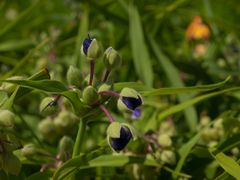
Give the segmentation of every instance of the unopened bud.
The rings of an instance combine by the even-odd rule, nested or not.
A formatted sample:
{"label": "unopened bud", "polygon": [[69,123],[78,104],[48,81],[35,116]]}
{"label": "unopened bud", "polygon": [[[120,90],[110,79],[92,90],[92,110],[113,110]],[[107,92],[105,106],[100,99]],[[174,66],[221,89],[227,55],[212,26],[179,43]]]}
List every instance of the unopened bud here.
{"label": "unopened bud", "polygon": [[99,96],[95,88],[91,86],[86,87],[83,91],[82,97],[83,101],[83,102],[89,105],[93,105],[94,104],[99,100]]}
{"label": "unopened bud", "polygon": [[105,51],[104,56],[104,63],[107,69],[110,70],[111,70],[121,65],[121,58],[117,51],[111,47],[110,47]]}
{"label": "unopened bud", "polygon": [[52,115],[57,112],[58,108],[58,107],[57,103],[54,98],[50,97],[47,97],[45,98],[41,101],[39,109],[41,114],[44,116]]}
{"label": "unopened bud", "polygon": [[80,87],[80,86],[82,82],[81,71],[77,68],[71,65],[68,70],[67,73],[67,81],[69,85],[73,86]]}

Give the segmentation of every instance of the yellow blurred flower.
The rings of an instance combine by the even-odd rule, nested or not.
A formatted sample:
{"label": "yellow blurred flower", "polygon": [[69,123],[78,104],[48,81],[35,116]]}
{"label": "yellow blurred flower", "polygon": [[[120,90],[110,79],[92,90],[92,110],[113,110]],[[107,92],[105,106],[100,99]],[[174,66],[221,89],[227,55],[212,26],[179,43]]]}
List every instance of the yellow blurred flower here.
{"label": "yellow blurred flower", "polygon": [[202,18],[200,16],[196,16],[194,17],[193,17],[192,21],[189,25],[186,31],[185,36],[187,40],[195,40],[208,39],[210,36],[210,30],[208,26],[202,22]]}

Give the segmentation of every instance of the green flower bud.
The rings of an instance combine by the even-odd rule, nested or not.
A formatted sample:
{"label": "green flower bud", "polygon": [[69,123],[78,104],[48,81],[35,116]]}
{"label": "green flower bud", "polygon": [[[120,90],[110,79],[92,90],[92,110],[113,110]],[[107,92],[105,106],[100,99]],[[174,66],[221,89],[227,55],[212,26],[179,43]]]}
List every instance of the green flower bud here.
{"label": "green flower bud", "polygon": [[38,124],[38,129],[41,134],[45,140],[51,143],[52,143],[56,140],[57,136],[57,128],[52,119],[48,118],[47,118],[43,120]]}
{"label": "green flower bud", "polygon": [[72,113],[68,111],[61,111],[58,116],[54,119],[54,124],[58,133],[58,134],[63,135],[67,134],[71,134],[75,132],[76,132],[77,126],[76,126],[78,122],[78,118]]}
{"label": "green flower bud", "polygon": [[121,61],[122,61],[120,56],[116,50],[111,47],[110,47],[105,51],[104,56],[104,63],[107,69],[110,70],[111,70],[121,65]]}
{"label": "green flower bud", "polygon": [[39,109],[41,114],[44,116],[52,115],[56,113],[58,109],[58,106],[56,101],[55,103],[55,99],[51,97],[47,97],[45,98],[41,101]]}
{"label": "green flower bud", "polygon": [[[113,90],[113,84],[111,83],[105,83],[101,84],[98,88],[98,93],[106,91],[109,91]],[[102,103],[106,101],[110,96],[106,95],[100,95],[101,99],[100,97],[100,103]]]}
{"label": "green flower bud", "polygon": [[82,48],[81,46],[81,51],[83,55],[86,55],[88,61],[89,59],[89,61],[97,59],[101,54],[101,50],[100,46],[95,38],[94,39],[86,38],[83,43]]}
{"label": "green flower bud", "polygon": [[5,153],[3,156],[3,169],[7,172],[11,174],[18,175],[21,169],[21,163],[19,159],[12,153]]}
{"label": "green flower bud", "polygon": [[176,158],[175,153],[169,150],[165,150],[161,153],[160,158],[163,162],[164,162],[172,165],[176,163]]}
{"label": "green flower bud", "polygon": [[82,98],[84,103],[89,104],[87,105],[92,105],[96,103],[99,99],[99,96],[96,90],[93,86],[90,86],[86,87],[83,91]]}
{"label": "green flower bud", "polygon": [[161,146],[166,147],[170,147],[172,145],[172,141],[169,135],[165,134],[160,134],[158,137],[158,142]]}
{"label": "green flower bud", "polygon": [[14,118],[15,120],[14,115],[11,111],[3,109],[1,110],[0,111],[0,129],[8,128],[12,128],[14,125]]}
{"label": "green flower bud", "polygon": [[30,159],[37,154],[37,149],[34,144],[28,144],[26,145],[21,149],[22,155],[26,157],[26,158],[30,158]]}
{"label": "green flower bud", "polygon": [[[0,90],[6,91],[6,92],[10,94],[13,93],[17,85],[10,83],[5,82],[1,84],[3,85],[0,86]],[[14,76],[6,79],[7,80],[21,80],[25,78],[21,76]]]}
{"label": "green flower bud", "polygon": [[136,91],[134,89],[128,88],[123,88],[120,94],[120,99],[119,97],[117,105],[119,110],[125,112],[134,111],[135,109],[143,104],[142,98],[140,94]]}
{"label": "green flower bud", "polygon": [[66,160],[70,158],[73,151],[74,142],[73,141],[70,137],[66,136],[63,136],[60,141],[59,144],[59,154],[61,158],[61,159]]}
{"label": "green flower bud", "polygon": [[80,87],[82,82],[81,71],[77,68],[71,65],[68,70],[67,73],[67,81],[69,85],[73,86]]}

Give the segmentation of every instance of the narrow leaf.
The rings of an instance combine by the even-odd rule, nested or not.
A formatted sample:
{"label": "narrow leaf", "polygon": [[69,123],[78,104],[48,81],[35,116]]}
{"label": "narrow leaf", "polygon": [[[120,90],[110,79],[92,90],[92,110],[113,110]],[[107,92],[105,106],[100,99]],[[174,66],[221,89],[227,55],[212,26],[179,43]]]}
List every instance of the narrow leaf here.
{"label": "narrow leaf", "polygon": [[142,28],[141,21],[137,8],[130,4],[129,9],[129,26],[130,24],[129,34],[131,42],[131,46],[133,55],[134,65],[136,71],[141,80],[149,87],[152,87],[153,83],[153,72],[149,54],[144,38],[143,30]]}

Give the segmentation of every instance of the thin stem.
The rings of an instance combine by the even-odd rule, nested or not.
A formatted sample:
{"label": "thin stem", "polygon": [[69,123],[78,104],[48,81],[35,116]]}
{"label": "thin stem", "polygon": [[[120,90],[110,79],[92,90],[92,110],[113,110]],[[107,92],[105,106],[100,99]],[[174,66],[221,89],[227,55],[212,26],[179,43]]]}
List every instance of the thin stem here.
{"label": "thin stem", "polygon": [[111,91],[102,91],[97,94],[103,95],[107,95],[115,97],[120,97],[120,96],[117,92]]}
{"label": "thin stem", "polygon": [[90,72],[89,85],[92,85],[94,73],[94,60],[91,60],[90,63]]}
{"label": "thin stem", "polygon": [[77,135],[76,140],[74,146],[72,157],[73,158],[79,155],[81,151],[84,138],[84,136],[86,129],[86,120],[82,119],[80,119],[78,132]]}
{"label": "thin stem", "polygon": [[113,122],[113,118],[109,111],[106,109],[104,105],[99,105],[99,107],[105,114],[108,118],[111,124]]}
{"label": "thin stem", "polygon": [[111,71],[109,70],[107,70],[106,69],[105,74],[103,78],[103,82],[106,82]]}
{"label": "thin stem", "polygon": [[13,106],[13,109],[15,113],[16,114],[17,114],[20,119],[25,126],[30,132],[31,133],[33,138],[35,138],[35,139],[41,147],[45,147],[44,146],[43,144],[35,133],[25,120],[21,114],[16,112],[15,108]]}

